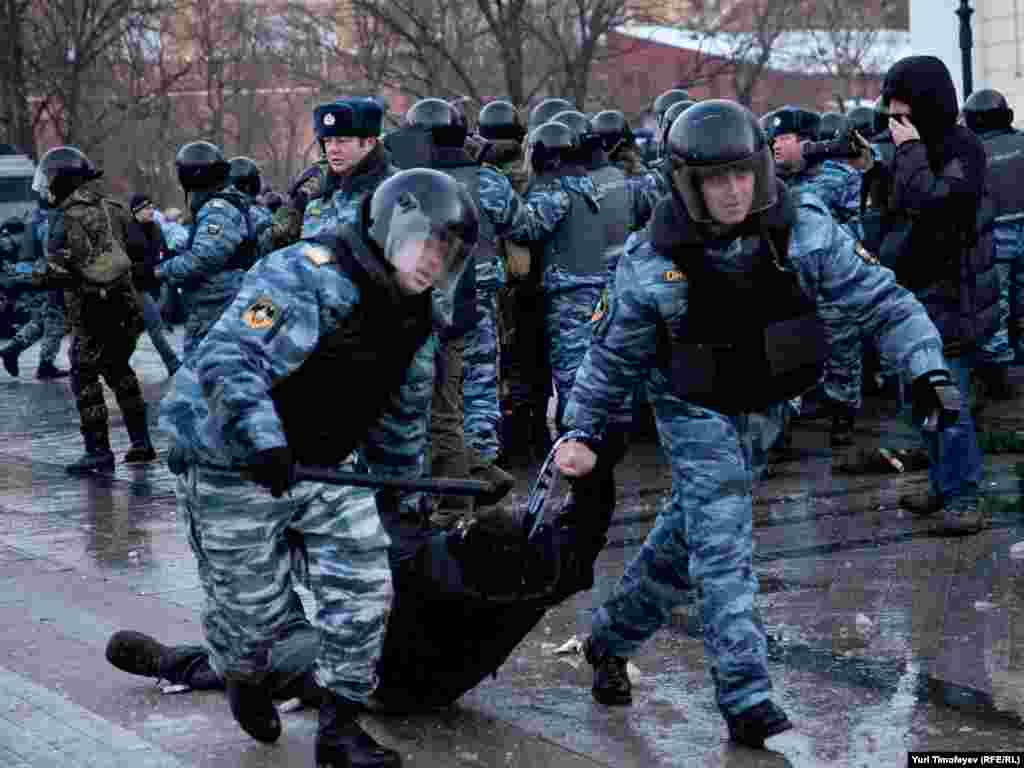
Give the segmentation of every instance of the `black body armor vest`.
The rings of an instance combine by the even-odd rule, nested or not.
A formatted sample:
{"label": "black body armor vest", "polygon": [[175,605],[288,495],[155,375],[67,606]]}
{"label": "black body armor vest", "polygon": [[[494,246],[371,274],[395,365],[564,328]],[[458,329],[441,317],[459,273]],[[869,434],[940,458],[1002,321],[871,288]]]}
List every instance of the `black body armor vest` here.
{"label": "black body armor vest", "polygon": [[1024,187],[1020,183],[1024,173],[1024,134],[1013,129],[980,136],[988,159],[987,183],[995,206],[995,214],[997,218],[1010,217],[1024,213]]}
{"label": "black body armor vest", "polygon": [[319,268],[337,269],[347,274],[361,291],[359,303],[333,334],[325,339],[295,373],[274,385],[271,394],[289,444],[299,463],[317,466],[333,466],[343,460],[363,441],[405,381],[410,364],[433,330],[431,291],[412,297],[402,295],[379,262],[348,227],[342,228],[342,239],[318,238],[336,254],[336,262]]}
{"label": "black body armor vest", "polygon": [[682,399],[728,415],[758,411],[806,392],[820,380],[828,354],[824,325],[817,316],[815,302],[804,295],[795,272],[787,267],[785,259],[793,209],[782,187],[778,204],[762,215],[762,230],[743,236],[742,271],[726,272],[709,263],[701,236],[675,195],[660,202],[651,226],[656,249],[671,256],[688,278],[688,309],[677,322],[660,328],[659,361],[671,380],[672,392]]}

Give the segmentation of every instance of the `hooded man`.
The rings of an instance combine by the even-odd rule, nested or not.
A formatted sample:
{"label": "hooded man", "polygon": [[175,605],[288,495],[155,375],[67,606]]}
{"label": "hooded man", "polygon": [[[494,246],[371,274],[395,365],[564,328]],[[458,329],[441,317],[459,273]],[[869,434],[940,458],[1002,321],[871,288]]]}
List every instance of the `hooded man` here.
{"label": "hooded man", "polygon": [[979,139],[967,128],[957,124],[958,102],[952,78],[944,63],[934,56],[911,56],[898,61],[885,76],[882,97],[896,149],[892,164],[893,188],[886,207],[886,232],[880,250],[881,261],[893,268],[900,283],[914,291],[942,335],[945,356],[963,396],[959,423],[940,433],[928,430],[923,433],[930,460],[930,490],[926,496],[908,496],[900,500],[917,515],[942,514],[939,529],[951,533],[970,533],[982,526],[979,504],[982,458],[969,405],[970,381],[977,346],[994,332],[998,324],[999,282],[991,230],[994,217],[986,190],[986,153]]}

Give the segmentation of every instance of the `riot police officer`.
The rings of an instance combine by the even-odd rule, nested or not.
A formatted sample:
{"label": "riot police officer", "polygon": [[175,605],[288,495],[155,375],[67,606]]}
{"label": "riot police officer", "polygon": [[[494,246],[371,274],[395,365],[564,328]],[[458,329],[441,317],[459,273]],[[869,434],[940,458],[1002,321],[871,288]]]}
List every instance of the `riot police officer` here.
{"label": "riot police officer", "polygon": [[272,211],[261,203],[262,179],[259,166],[253,159],[243,156],[231,158],[229,175],[231,185],[244,195],[248,203],[249,218],[258,247],[258,255],[263,256],[273,250],[272,239]]}
{"label": "riot police officer", "polygon": [[47,266],[41,282],[50,288],[63,287],[73,338],[70,356],[72,364],[71,383],[80,417],[85,454],[65,469],[71,474],[113,470],[115,460],[109,444],[108,415],[100,378],[113,390],[131,439],[131,448],[124,457],[125,463],[147,463],[157,458],[149,437],[145,403],[137,377],[128,363],[143,329],[142,311],[133,286],[130,260],[124,248],[129,213],[121,204],[100,194],[93,184],[102,174],[78,148],[63,146],[49,150],[40,161],[32,188],[54,208],[47,245]]}
{"label": "riot police officer", "polygon": [[1008,399],[1013,393],[1006,374],[1006,366],[1024,358],[1024,240],[1024,193],[1020,188],[1021,174],[1024,170],[1024,134],[1012,127],[1014,114],[1004,96],[993,88],[973,92],[963,105],[962,113],[967,126],[982,142],[988,158],[987,182],[995,207],[995,227],[993,233],[996,252],[996,266],[1001,279],[999,331],[979,345],[976,373],[984,381],[989,395],[997,399]]}
{"label": "riot police officer", "polygon": [[[588,475],[602,453],[608,415],[641,377],[646,377],[664,447],[672,465],[672,498],[611,596],[596,611],[584,654],[595,670],[593,696],[608,705],[632,702],[625,660],[668,619],[686,591],[696,585],[704,627],[705,649],[715,684],[717,703],[733,740],[757,749],[770,737],[793,726],[771,697],[765,635],[752,610],[757,583],[752,564],[752,487],[762,455],[759,430],[777,429],[777,404],[815,384],[826,352],[822,324],[850,313],[888,357],[905,364],[924,412],[940,411],[939,397],[956,392],[945,366],[940,336],[916,298],[895,283],[892,272],[858,253],[856,242],[832,220],[826,207],[813,195],[789,192],[775,177],[771,149],[756,117],[738,103],[712,99],[693,106],[677,119],[669,135],[669,148],[677,162],[674,194],[660,202],[647,231],[631,239],[619,268],[611,306],[599,324],[572,391],[566,421],[579,437],[560,446],[555,462],[570,476]],[[796,333],[803,343],[783,345],[797,355],[778,355],[780,335],[791,342]],[[738,323],[734,308],[745,308]]]}
{"label": "riot police officer", "polygon": [[246,270],[256,261],[258,247],[248,209],[248,203],[242,193],[230,183],[230,165],[217,145],[202,140],[185,144],[179,149],[175,161],[179,182],[185,192],[192,218],[189,239],[184,248],[156,266],[153,277],[179,289],[185,312],[184,357],[190,356],[225,308],[233,301]]}
{"label": "riot police officer", "polygon": [[[250,270],[238,295],[176,378],[174,391],[164,403],[161,423],[174,437],[173,469],[179,474],[178,493],[187,512],[207,601],[203,619],[213,669],[226,681],[231,712],[244,730],[257,739],[273,743],[282,731],[269,684],[277,644],[310,626],[291,584],[289,542],[303,540],[309,585],[318,600],[321,637],[315,678],[324,691],[316,743],[317,765],[399,766],[398,753],[380,746],[359,727],[356,716],[377,685],[376,670],[392,597],[387,537],[378,513],[379,502],[404,519],[421,520],[417,494],[381,492],[376,500],[371,489],[295,483],[295,463],[349,469],[355,454],[378,473],[408,477],[420,476],[433,374],[435,305],[448,305],[478,234],[477,212],[467,193],[449,175],[417,168],[387,179],[361,207],[358,221],[270,254]],[[246,471],[260,488],[237,473]]]}

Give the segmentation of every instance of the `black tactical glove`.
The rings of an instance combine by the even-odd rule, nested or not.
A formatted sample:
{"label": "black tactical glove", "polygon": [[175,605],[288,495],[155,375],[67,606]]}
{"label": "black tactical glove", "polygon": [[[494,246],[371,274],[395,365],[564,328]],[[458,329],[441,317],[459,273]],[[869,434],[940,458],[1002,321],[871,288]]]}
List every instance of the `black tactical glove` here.
{"label": "black tactical glove", "polygon": [[248,473],[256,483],[268,489],[273,497],[279,498],[296,483],[294,457],[290,448],[285,446],[258,451],[251,459],[247,469]]}
{"label": "black tactical glove", "polygon": [[913,420],[916,425],[934,431],[940,431],[959,422],[961,407],[961,393],[948,371],[934,370],[913,379],[911,391]]}

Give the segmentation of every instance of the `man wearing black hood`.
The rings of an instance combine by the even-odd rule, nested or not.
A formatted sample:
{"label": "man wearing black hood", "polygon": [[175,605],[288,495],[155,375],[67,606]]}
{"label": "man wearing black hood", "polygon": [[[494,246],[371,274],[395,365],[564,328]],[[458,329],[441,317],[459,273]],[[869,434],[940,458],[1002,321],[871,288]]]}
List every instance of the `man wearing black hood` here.
{"label": "man wearing black hood", "polygon": [[976,346],[993,332],[998,321],[999,282],[995,266],[986,182],[986,156],[983,146],[970,130],[957,124],[958,98],[949,72],[940,59],[930,56],[911,56],[898,61],[885,76],[882,97],[896,149],[892,166],[893,186],[887,207],[887,227],[880,254],[881,260],[893,268],[900,283],[913,290],[944,338],[944,355],[963,395],[959,424],[940,433],[922,431],[930,459],[930,493],[925,497],[900,499],[916,514],[931,515],[941,512],[940,531],[951,533],[972,533],[981,527],[979,500],[982,458],[969,405],[970,377]]}

